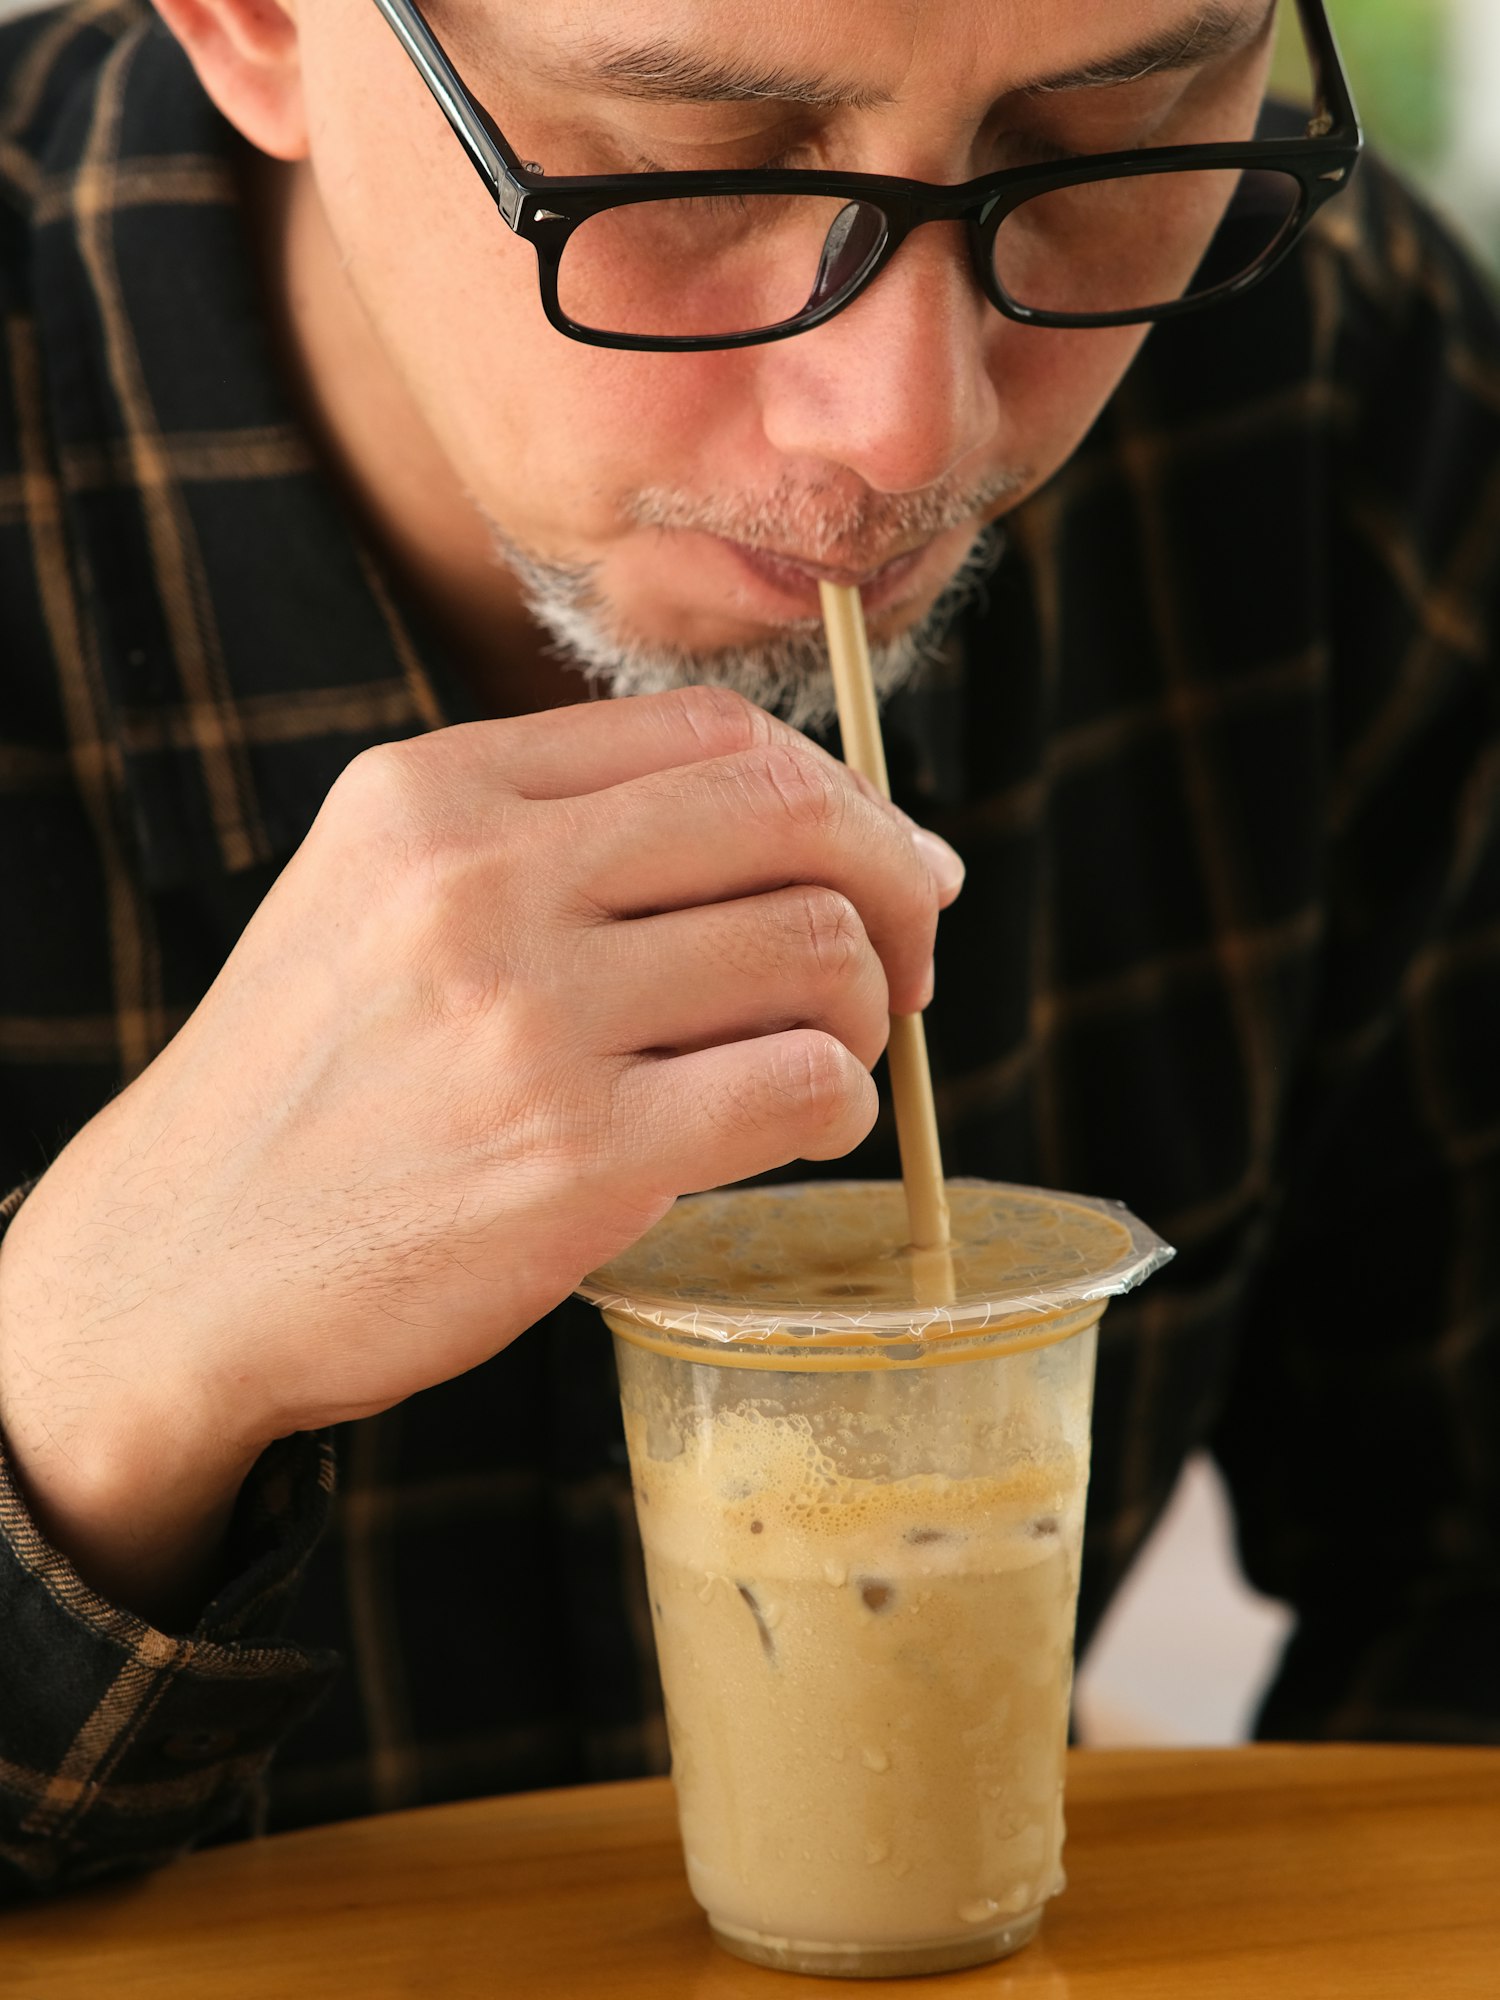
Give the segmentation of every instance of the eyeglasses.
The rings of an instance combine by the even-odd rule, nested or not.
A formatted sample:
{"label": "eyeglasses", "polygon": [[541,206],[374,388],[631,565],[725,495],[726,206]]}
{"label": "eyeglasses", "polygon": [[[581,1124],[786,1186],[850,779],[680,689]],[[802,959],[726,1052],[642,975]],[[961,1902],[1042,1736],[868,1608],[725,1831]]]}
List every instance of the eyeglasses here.
{"label": "eyeglasses", "polygon": [[1006,169],[954,186],[883,176],[783,169],[550,176],[518,157],[473,98],[413,0],[375,0],[453,128],[511,230],[534,245],[545,316],[560,333],[591,345],[632,350],[689,351],[743,347],[789,337],[825,323],[868,289],[914,230],[935,220],[966,225],[977,285],[1002,315],[1032,326],[1104,328],[1168,319],[1242,295],[1277,267],[1323,203],[1347,185],[1361,151],[1362,134],[1323,0],[1296,0],[1314,83],[1314,113],[1302,131],[1286,136],[1116,152]]}

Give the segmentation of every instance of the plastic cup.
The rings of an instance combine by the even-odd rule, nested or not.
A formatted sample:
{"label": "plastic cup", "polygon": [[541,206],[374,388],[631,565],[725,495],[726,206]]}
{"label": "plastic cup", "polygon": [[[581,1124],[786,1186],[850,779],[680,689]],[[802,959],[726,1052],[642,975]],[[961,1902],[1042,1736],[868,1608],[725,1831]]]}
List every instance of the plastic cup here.
{"label": "plastic cup", "polygon": [[953,1182],[952,1297],[933,1302],[931,1269],[902,1244],[907,1219],[899,1184],[829,1183],[730,1190],[681,1201],[653,1231],[581,1287],[613,1331],[690,1886],[721,1945],[740,1957],[782,1969],[843,1976],[911,1975],[971,1966],[1015,1952],[1035,1934],[1046,1900],[1064,1887],[1062,1795],[1097,1326],[1109,1297],[1138,1283],[1173,1253],[1120,1206],[1036,1189]]}

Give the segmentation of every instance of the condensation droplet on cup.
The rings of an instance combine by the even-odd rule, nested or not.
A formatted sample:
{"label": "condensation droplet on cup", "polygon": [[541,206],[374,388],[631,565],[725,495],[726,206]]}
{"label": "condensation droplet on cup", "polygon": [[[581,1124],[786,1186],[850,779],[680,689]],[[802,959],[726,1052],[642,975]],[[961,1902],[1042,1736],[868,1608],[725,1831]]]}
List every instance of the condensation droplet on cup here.
{"label": "condensation droplet on cup", "polygon": [[957,1914],[961,1922],[975,1925],[992,1920],[1001,1914],[999,1902],[990,1897],[980,1897],[972,1900],[959,1907]]}
{"label": "condensation droplet on cup", "polygon": [[867,1866],[877,1866],[889,1859],[890,1851],[888,1842],[881,1839],[867,1839],[865,1846],[865,1860]]}
{"label": "condensation droplet on cup", "polygon": [[865,1767],[874,1773],[885,1773],[889,1768],[889,1757],[885,1750],[878,1747],[865,1747],[862,1751],[862,1761]]}

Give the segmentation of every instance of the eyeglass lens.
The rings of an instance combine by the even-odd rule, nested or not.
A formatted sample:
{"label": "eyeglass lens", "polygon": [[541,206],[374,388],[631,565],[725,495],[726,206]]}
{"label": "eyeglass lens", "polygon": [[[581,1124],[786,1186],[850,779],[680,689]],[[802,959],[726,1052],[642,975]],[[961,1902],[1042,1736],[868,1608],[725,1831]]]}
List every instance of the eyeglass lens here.
{"label": "eyeglass lens", "polygon": [[[712,338],[784,325],[855,290],[886,245],[888,220],[876,205],[822,194],[702,195],[625,204],[585,220],[569,237],[558,272],[559,303],[568,320],[593,331],[648,337]],[[1263,261],[1298,214],[1301,196],[1296,178],[1275,172],[1178,170],[1082,183],[1033,197],[1008,214],[994,235],[993,258],[999,285],[1016,304],[1047,313],[1082,316],[1142,311],[1228,285]]]}
{"label": "eyeglass lens", "polygon": [[641,336],[710,337],[766,329],[795,319],[814,305],[852,290],[884,245],[888,224],[878,209],[835,196],[758,194],[674,198],[614,207],[584,221],[570,236],[558,272],[559,304],[573,323],[599,331]]}
{"label": "eyeglass lens", "polygon": [[1144,312],[1224,288],[1263,262],[1298,216],[1302,193],[1296,178],[1279,172],[1193,169],[1083,182],[1035,196],[1009,213],[995,234],[992,256],[999,285],[1014,303],[1048,314],[1086,316]]}

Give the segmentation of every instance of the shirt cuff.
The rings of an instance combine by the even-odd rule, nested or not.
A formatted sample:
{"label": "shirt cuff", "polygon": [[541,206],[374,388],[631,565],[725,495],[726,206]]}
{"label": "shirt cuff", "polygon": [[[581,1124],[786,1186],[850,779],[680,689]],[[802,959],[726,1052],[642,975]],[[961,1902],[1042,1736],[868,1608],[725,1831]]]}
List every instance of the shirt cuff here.
{"label": "shirt cuff", "polygon": [[[273,1444],[254,1465],[237,1502],[227,1542],[225,1580],[188,1634],[172,1637],[99,1595],[40,1533],[0,1444],[0,1816],[0,1902],[156,1864],[210,1837],[255,1830],[265,1768],[276,1746],[317,1702],[337,1670],[338,1657],[278,1637],[308,1558],[326,1525],[334,1484],[334,1451],[328,1438],[301,1433]],[[20,1191],[0,1204],[0,1221],[19,1207]]]}

